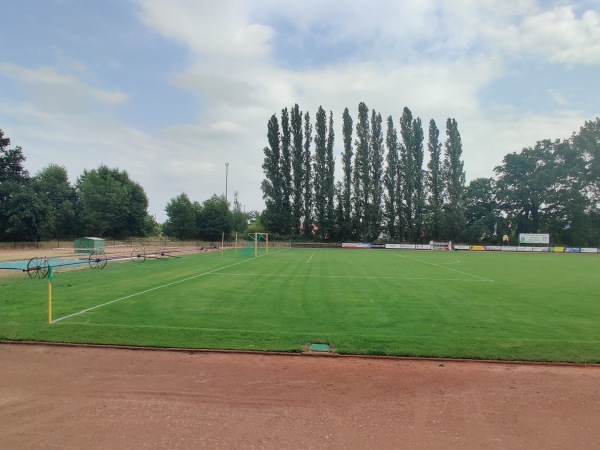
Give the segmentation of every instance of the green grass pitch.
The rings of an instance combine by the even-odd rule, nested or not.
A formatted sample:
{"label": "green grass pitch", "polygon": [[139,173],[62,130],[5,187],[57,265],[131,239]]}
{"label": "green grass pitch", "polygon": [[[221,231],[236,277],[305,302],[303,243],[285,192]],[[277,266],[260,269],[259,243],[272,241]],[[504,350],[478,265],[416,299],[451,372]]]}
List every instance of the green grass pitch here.
{"label": "green grass pitch", "polygon": [[56,273],[53,283],[53,324],[47,324],[47,280],[20,278],[0,278],[0,339],[194,348],[284,351],[300,352],[312,343],[327,343],[339,353],[436,357],[600,363],[600,256],[575,254],[318,249],[274,249],[259,258],[242,257],[231,250],[221,253],[187,255],[165,261],[110,263],[102,270],[75,270]]}

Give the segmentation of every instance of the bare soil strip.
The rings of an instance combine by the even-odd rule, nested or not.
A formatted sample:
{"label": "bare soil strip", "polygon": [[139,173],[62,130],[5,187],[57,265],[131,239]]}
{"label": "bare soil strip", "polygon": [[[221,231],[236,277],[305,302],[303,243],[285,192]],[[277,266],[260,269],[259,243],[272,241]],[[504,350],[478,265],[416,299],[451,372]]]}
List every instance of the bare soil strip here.
{"label": "bare soil strip", "polygon": [[430,449],[531,448],[600,448],[600,366],[579,366],[416,360],[200,352],[177,352],[88,347],[0,344],[0,448],[23,449],[139,448],[205,449],[392,449],[405,448]]}

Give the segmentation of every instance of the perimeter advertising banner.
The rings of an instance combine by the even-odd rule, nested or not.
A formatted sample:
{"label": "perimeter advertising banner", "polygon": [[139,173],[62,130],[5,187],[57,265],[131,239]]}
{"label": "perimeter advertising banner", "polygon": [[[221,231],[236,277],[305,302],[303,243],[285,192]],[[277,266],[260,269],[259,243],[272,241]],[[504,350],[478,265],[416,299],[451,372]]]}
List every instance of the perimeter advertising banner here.
{"label": "perimeter advertising banner", "polygon": [[368,249],[371,248],[371,244],[369,243],[342,243],[342,248],[364,248]]}
{"label": "perimeter advertising banner", "polygon": [[519,244],[549,244],[549,234],[531,233],[519,233]]}

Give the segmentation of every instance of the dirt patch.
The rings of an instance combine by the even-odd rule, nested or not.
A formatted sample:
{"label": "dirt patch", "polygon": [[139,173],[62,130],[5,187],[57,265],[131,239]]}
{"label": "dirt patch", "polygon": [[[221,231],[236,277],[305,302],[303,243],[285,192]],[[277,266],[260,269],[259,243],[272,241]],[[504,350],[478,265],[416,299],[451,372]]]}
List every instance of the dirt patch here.
{"label": "dirt patch", "polygon": [[446,449],[517,448],[600,448],[600,366],[589,367],[465,362],[251,354],[131,350],[0,344],[0,448],[97,449],[131,448],[210,449],[353,449],[442,448]]}

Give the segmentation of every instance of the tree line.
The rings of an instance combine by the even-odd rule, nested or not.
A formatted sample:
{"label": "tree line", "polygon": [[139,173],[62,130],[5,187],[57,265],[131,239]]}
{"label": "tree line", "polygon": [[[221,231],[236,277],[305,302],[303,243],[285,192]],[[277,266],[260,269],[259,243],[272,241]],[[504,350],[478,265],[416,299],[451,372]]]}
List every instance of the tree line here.
{"label": "tree line", "polygon": [[[444,142],[434,120],[429,121],[426,141],[422,121],[405,108],[397,125],[391,116],[384,122],[380,114],[360,102],[356,124],[347,107],[342,114],[342,145],[340,175],[336,181],[334,149],[335,139],[333,114],[319,107],[313,124],[309,112],[302,112],[297,104],[290,110],[282,109],[280,119],[274,114],[267,123],[268,146],[264,148],[262,188],[265,204],[263,212],[243,212],[236,192],[232,206],[223,196],[214,195],[201,204],[183,193],[166,204],[167,220],[161,227],[148,212],[148,199],[142,186],[131,179],[126,171],[104,166],[83,172],[72,186],[64,167],[52,163],[31,177],[24,167],[25,158],[21,147],[10,148],[10,140],[0,129],[0,241],[34,241],[91,235],[118,238],[164,234],[175,238],[218,240],[222,234],[266,231],[287,238],[336,241],[384,239],[397,242],[418,242],[432,240],[497,243],[506,232],[515,243],[519,233],[549,232],[554,243],[581,246],[600,246],[600,118],[587,122],[567,139],[543,140],[518,152],[508,153],[494,170],[494,177],[474,179],[467,184],[462,157],[462,143],[456,119],[447,118]],[[425,150],[429,155],[425,168]]]}
{"label": "tree line", "polygon": [[9,148],[10,141],[0,129],[0,241],[36,241],[68,238],[87,235],[121,238],[151,234],[157,225],[154,220],[148,213],[148,199],[142,186],[130,178],[127,172],[102,165],[96,169],[86,170],[79,176],[75,184],[71,185],[65,168],[52,163],[31,177],[24,167],[25,157],[21,147]]}
{"label": "tree line", "polygon": [[256,217],[256,213],[244,213],[236,191],[234,195],[233,207],[231,210],[227,199],[223,196],[214,195],[201,204],[190,199],[185,192],[170,200],[165,209],[168,218],[163,225],[163,233],[168,236],[184,240],[198,240],[220,241],[223,233],[228,237],[234,232],[241,233],[247,231],[251,219]]}
{"label": "tree line", "polygon": [[[519,233],[551,233],[554,243],[600,246],[599,186],[600,168],[600,119],[588,122],[568,139],[538,141],[534,147],[507,154],[494,171],[496,177],[474,179],[467,185],[462,156],[462,142],[456,119],[446,119],[444,142],[434,119],[429,121],[426,140],[422,121],[405,106],[398,126],[391,115],[384,122],[381,114],[360,102],[355,123],[347,107],[342,114],[341,178],[335,181],[335,160],[333,152],[335,141],[333,113],[319,107],[313,124],[309,112],[302,112],[297,104],[289,110],[284,107],[279,117],[273,113],[267,124],[268,146],[264,147],[263,178],[261,186],[266,207],[261,216],[265,229],[285,237],[336,241],[353,240],[372,241],[382,239],[397,242],[425,242],[433,240],[497,243],[505,233],[516,243]],[[429,162],[424,166],[426,150]]]}

